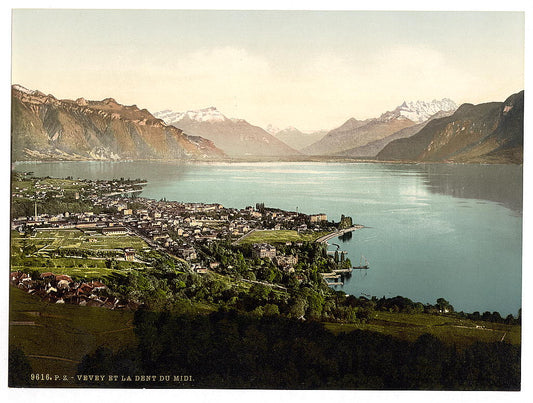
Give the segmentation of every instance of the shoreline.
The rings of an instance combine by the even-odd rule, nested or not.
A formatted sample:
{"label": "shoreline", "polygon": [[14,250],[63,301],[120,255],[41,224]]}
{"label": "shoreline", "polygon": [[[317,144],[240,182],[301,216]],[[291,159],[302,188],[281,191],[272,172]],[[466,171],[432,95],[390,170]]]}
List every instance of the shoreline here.
{"label": "shoreline", "polygon": [[346,233],[355,231],[361,229],[365,228],[365,226],[363,225],[357,224],[345,229],[330,233],[316,239],[315,242],[320,243],[327,243],[327,241],[331,239],[345,234]]}
{"label": "shoreline", "polygon": [[104,159],[57,159],[35,160],[12,160],[10,164],[15,165],[27,163],[32,164],[48,163],[91,162],[105,163],[112,162],[116,163],[127,162],[153,162],[176,163],[186,164],[203,163],[225,163],[229,164],[236,163],[266,163],[270,162],[275,163],[283,162],[288,163],[292,162],[313,163],[336,163],[387,164],[400,165],[404,164],[409,165],[512,165],[523,166],[523,163],[505,162],[492,162],[488,161],[470,162],[442,161],[423,161],[401,160],[380,160],[369,158],[359,158],[319,156],[286,157],[273,157],[227,158],[209,158],[203,159],[199,158],[189,159],[126,159],[122,160]]}

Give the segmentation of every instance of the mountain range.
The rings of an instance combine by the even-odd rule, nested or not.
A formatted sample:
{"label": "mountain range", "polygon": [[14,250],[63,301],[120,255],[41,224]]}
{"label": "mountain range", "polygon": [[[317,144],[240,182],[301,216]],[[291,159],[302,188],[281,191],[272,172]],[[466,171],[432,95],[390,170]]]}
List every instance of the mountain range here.
{"label": "mountain range", "polygon": [[375,157],[385,146],[394,140],[409,137],[415,134],[423,128],[431,120],[451,115],[454,111],[439,111],[432,116],[427,120],[420,123],[409,126],[397,131],[392,134],[380,139],[368,143],[362,146],[355,147],[351,149],[345,150],[336,154],[340,156],[371,158]]}
{"label": "mountain range", "polygon": [[524,108],[524,90],[508,97],[504,102],[492,102],[475,105],[466,103],[460,106],[451,116],[432,120],[413,136],[395,140],[386,145],[377,155],[378,160],[402,161],[480,163],[523,163],[523,130]]}
{"label": "mountain range", "polygon": [[294,156],[300,153],[263,129],[253,125],[242,119],[229,119],[214,107],[203,109],[184,112],[177,112],[166,110],[154,113],[155,116],[163,120],[168,124],[178,128],[185,132],[211,140],[217,147],[221,149],[230,157],[264,156]]}
{"label": "mountain range", "polygon": [[145,109],[139,109],[136,105],[126,106],[119,104],[112,98],[107,98],[101,101],[88,101],[83,98],[75,100],[60,100],[35,90],[29,90],[19,85],[13,85],[12,90],[11,128],[12,132],[12,160],[31,160],[136,159],[200,159],[225,157],[224,152],[219,149],[210,141],[198,136],[191,136],[155,117]]}
{"label": "mountain range", "polygon": [[382,140],[403,130],[400,136],[408,136],[414,134],[421,126],[415,127],[409,131],[405,129],[424,123],[434,115],[443,112],[453,112],[457,107],[453,101],[446,98],[440,101],[436,100],[429,102],[420,101],[414,102],[405,102],[393,110],[384,113],[378,118],[359,120],[351,118],[339,127],[330,131],[320,140],[302,149],[303,153],[310,155],[318,155],[359,156],[374,157],[387,142]]}
{"label": "mountain range", "polygon": [[523,135],[524,91],[512,95],[503,102],[493,102],[476,105],[464,104],[459,107],[451,100],[406,102],[376,118],[361,120],[350,118],[342,125],[328,132],[304,133],[293,127],[281,130],[268,126],[265,130],[242,119],[230,119],[214,107],[185,112],[161,111],[153,114],[134,105],[129,106],[121,105],[112,98],[96,101],[59,99],[36,90],[30,90],[19,85],[12,85],[12,160],[76,160],[173,159],[184,160],[256,157],[291,158],[299,160],[316,156],[323,158],[361,158],[385,161],[504,163],[523,163]]}

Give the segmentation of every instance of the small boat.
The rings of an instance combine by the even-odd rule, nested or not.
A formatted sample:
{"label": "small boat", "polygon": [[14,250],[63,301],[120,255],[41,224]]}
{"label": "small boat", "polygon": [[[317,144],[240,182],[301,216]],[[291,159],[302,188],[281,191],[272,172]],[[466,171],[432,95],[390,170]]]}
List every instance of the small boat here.
{"label": "small boat", "polygon": [[[353,269],[369,269],[369,264],[367,259],[362,255],[360,261],[360,265],[358,266],[354,266]],[[364,264],[363,262],[364,259]]]}

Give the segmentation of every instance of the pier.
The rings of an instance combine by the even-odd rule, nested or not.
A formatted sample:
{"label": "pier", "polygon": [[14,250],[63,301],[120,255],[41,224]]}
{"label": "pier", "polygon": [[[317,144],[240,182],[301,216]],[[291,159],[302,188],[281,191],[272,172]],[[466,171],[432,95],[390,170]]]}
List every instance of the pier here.
{"label": "pier", "polygon": [[323,277],[325,279],[333,279],[340,278],[341,276],[341,275],[334,272],[329,272],[331,273],[320,273]]}
{"label": "pier", "polygon": [[345,269],[340,269],[332,270],[333,273],[351,273],[353,269],[351,268],[347,268]]}
{"label": "pier", "polygon": [[337,282],[326,282],[328,286],[344,285],[343,284],[343,282],[341,281]]}
{"label": "pier", "polygon": [[[343,281],[330,281],[332,280],[336,280],[342,277],[343,274],[351,273],[355,269],[369,269],[368,262],[365,258],[365,264],[351,268],[341,269],[335,269],[330,272],[326,273],[320,273],[325,283],[329,286],[340,286],[344,285]],[[356,224],[348,228],[327,234],[315,240],[315,242],[324,243],[333,238],[341,236],[349,232],[364,228],[363,225]],[[332,244],[337,247],[337,251],[327,251],[328,255],[332,255],[339,251],[340,245],[336,244]],[[347,254],[347,251],[340,251],[340,254]]]}

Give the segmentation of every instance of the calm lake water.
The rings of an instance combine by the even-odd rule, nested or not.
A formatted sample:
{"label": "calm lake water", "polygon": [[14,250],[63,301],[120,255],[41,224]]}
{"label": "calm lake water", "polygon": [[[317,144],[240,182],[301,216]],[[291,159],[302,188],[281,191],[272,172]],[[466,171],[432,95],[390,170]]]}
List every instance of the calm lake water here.
{"label": "calm lake water", "polygon": [[339,244],[355,265],[363,254],[369,260],[370,270],[355,271],[340,289],[353,295],[404,296],[416,301],[434,303],[438,297],[445,297],[456,309],[471,312],[498,311],[503,315],[516,314],[521,306],[522,181],[522,168],[518,166],[486,165],[421,165],[353,163],[214,163],[184,164],[159,162],[56,162],[52,163],[16,163],[16,171],[33,171],[38,176],[108,179],[123,177],[148,179],[148,184],[141,195],[150,198],[192,202],[218,202],[228,207],[240,208],[263,201],[266,206],[308,213],[326,213],[329,219],[340,220],[341,213],[353,217],[354,222],[368,227],[354,232],[349,240],[334,239],[329,242]]}

